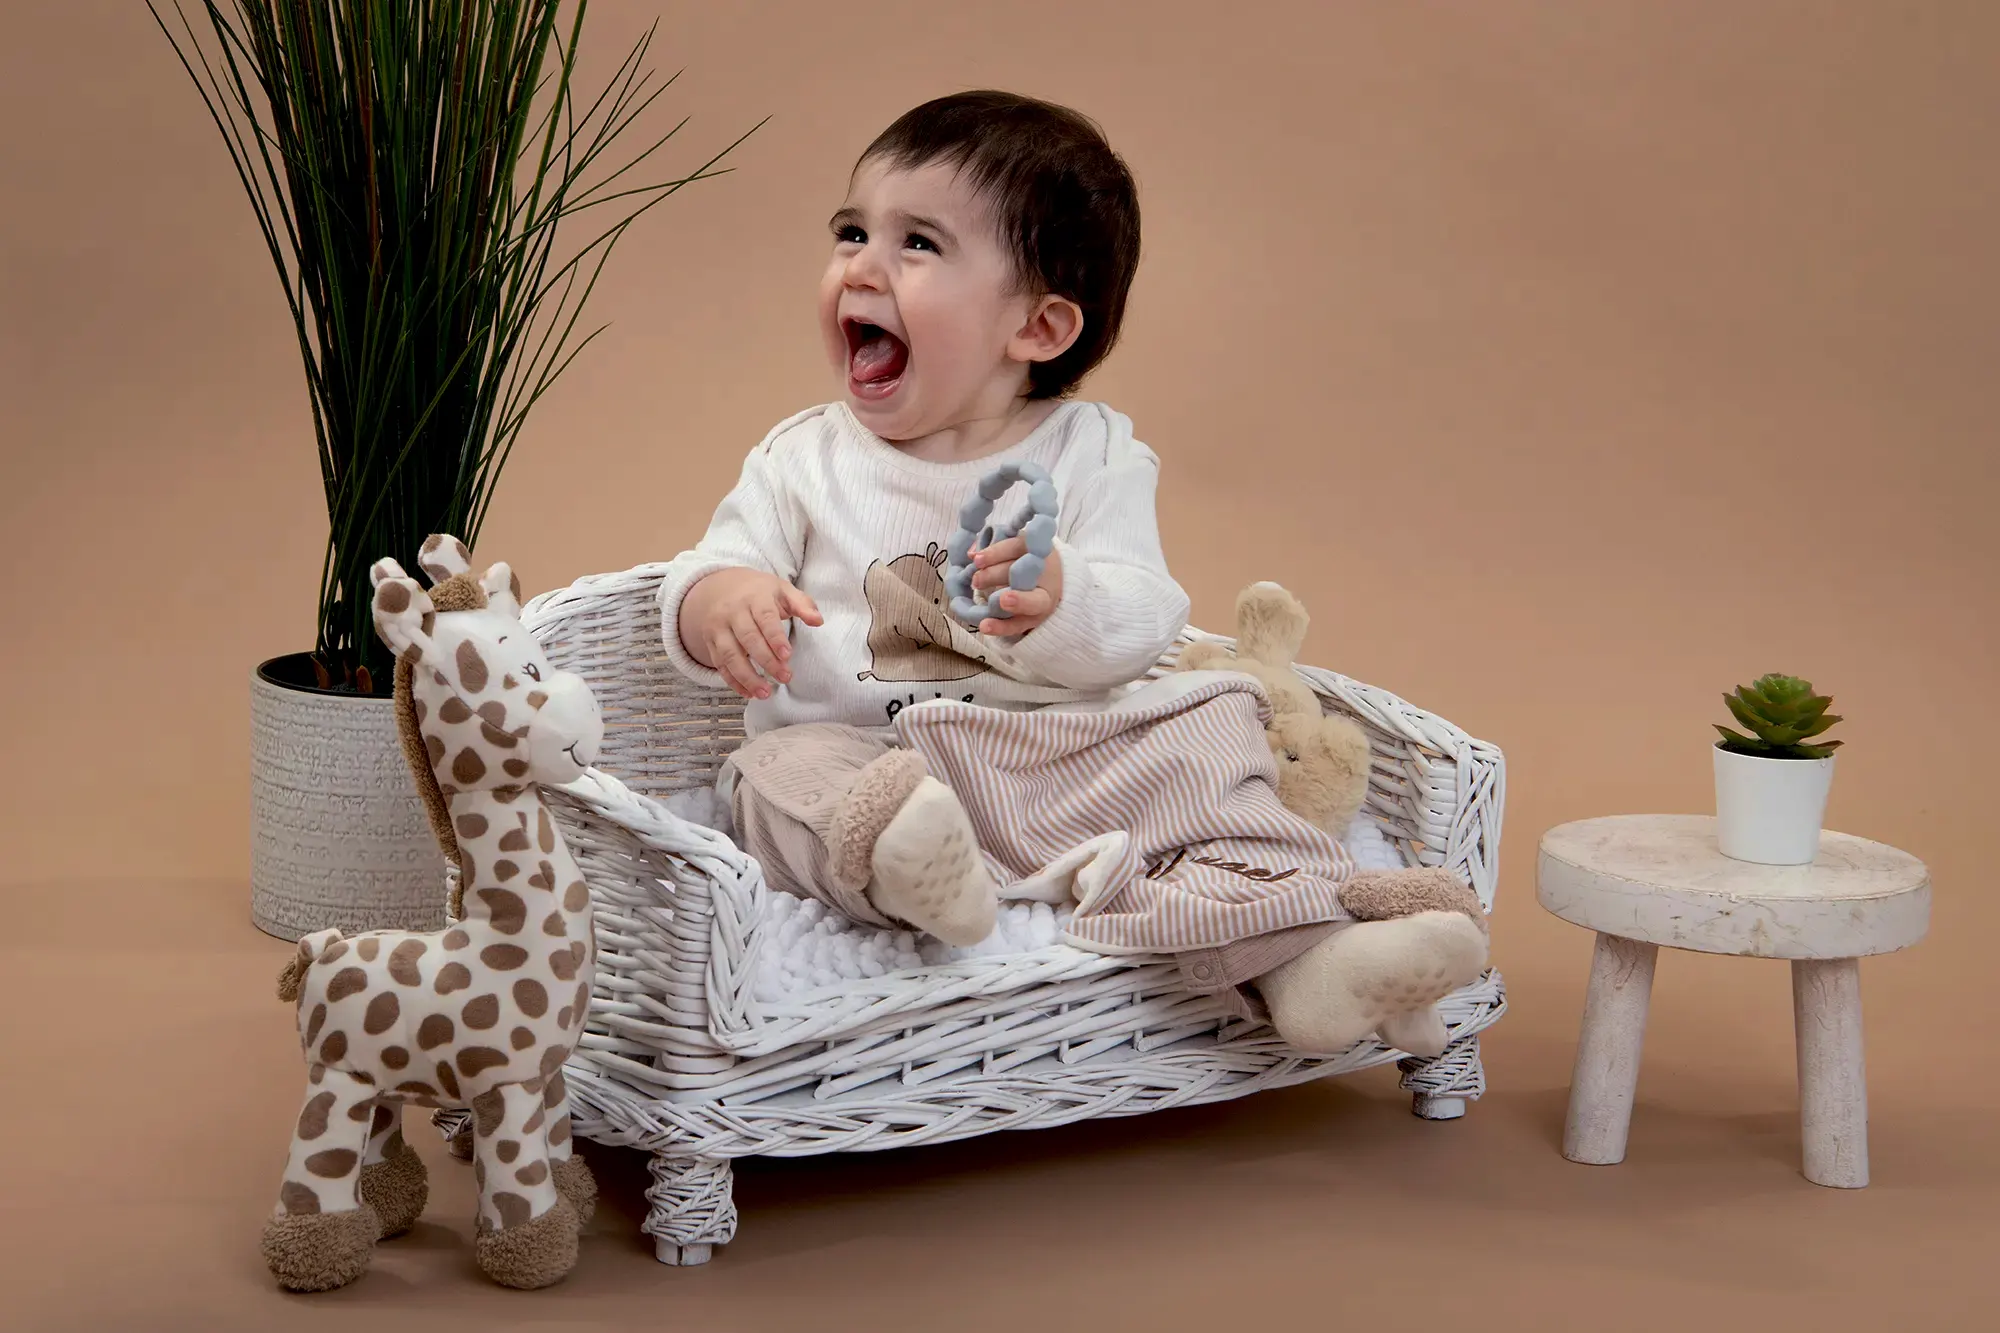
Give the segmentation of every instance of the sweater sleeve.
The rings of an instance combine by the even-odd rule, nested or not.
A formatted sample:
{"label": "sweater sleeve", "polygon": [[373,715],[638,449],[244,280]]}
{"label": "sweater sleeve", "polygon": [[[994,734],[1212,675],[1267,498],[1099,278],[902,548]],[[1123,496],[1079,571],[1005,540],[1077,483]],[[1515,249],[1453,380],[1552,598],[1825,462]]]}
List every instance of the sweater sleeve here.
{"label": "sweater sleeve", "polygon": [[720,504],[699,544],[670,561],[658,591],[663,643],[669,661],[680,673],[697,684],[719,689],[728,687],[722,674],[699,663],[688,651],[680,633],[680,611],[688,591],[706,575],[728,568],[752,568],[796,582],[803,555],[803,538],[784,489],[780,467],[773,455],[776,431],[747,456],[736,485]]}
{"label": "sweater sleeve", "polygon": [[1053,683],[1077,690],[1109,689],[1136,680],[1150,670],[1186,627],[1191,600],[1167,570],[1158,531],[1156,509],[1158,463],[1148,450],[1135,449],[1110,459],[1104,469],[1087,479],[1071,503],[1075,517],[1066,537],[1057,541],[1063,577],[1063,599],[1048,620],[1026,634],[1006,641],[1008,656],[1020,666]]}

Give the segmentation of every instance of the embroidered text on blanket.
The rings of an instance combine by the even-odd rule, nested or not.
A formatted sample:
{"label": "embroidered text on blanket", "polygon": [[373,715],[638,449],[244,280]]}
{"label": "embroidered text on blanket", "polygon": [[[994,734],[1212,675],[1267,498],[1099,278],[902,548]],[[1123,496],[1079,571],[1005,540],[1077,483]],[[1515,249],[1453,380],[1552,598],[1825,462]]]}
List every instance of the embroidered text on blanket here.
{"label": "embroidered text on blanket", "polygon": [[[1278,882],[1299,874],[1299,866],[1277,871],[1251,866],[1244,862],[1224,860],[1214,856],[1197,856],[1190,859],[1196,864],[1205,865],[1239,875],[1249,879],[1265,882]],[[1188,858],[1188,849],[1184,847],[1150,865],[1145,872],[1146,879],[1163,879]]]}

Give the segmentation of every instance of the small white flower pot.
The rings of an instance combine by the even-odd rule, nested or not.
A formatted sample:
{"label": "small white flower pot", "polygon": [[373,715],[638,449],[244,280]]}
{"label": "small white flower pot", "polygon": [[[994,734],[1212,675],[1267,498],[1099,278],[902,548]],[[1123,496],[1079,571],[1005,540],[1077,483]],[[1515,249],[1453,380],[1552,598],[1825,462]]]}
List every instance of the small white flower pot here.
{"label": "small white flower pot", "polygon": [[1766,865],[1804,865],[1816,858],[1835,759],[1776,759],[1733,753],[1716,744],[1714,748],[1717,827],[1720,852],[1733,859]]}

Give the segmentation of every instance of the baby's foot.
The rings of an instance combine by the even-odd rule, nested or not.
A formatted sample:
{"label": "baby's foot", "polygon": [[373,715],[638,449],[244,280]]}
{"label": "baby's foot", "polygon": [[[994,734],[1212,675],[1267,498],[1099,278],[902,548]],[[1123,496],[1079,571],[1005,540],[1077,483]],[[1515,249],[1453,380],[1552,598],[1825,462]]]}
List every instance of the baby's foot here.
{"label": "baby's foot", "polygon": [[996,926],[998,893],[985,865],[970,820],[955,794],[939,780],[925,775],[875,841],[871,859],[873,874],[866,894],[878,910],[955,946],[969,946],[985,940]]}
{"label": "baby's foot", "polygon": [[1419,1009],[1405,1011],[1385,1017],[1376,1030],[1383,1044],[1393,1049],[1420,1056],[1436,1056],[1443,1052],[1450,1038],[1437,1004],[1433,1002]]}
{"label": "baby's foot", "polygon": [[1460,912],[1427,911],[1393,920],[1360,922],[1333,934],[1307,952],[1258,979],[1255,984],[1271,1010],[1273,1025],[1287,1043],[1305,1052],[1338,1054],[1378,1031],[1387,1044],[1413,1055],[1437,1055],[1444,1049],[1446,1034],[1435,1002],[1481,975],[1487,956],[1487,939],[1476,923]]}

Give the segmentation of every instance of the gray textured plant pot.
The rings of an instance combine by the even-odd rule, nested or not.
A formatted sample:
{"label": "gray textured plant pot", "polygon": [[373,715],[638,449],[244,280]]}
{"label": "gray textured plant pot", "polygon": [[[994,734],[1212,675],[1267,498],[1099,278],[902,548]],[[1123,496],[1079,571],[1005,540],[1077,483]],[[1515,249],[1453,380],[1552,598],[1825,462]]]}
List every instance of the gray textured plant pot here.
{"label": "gray textured plant pot", "polygon": [[289,941],[330,926],[347,932],[391,928],[430,930],[444,926],[446,868],[402,754],[391,700],[334,693],[291,682],[312,679],[306,655],[298,654],[263,662],[252,675],[251,688],[252,918],[261,930]]}

